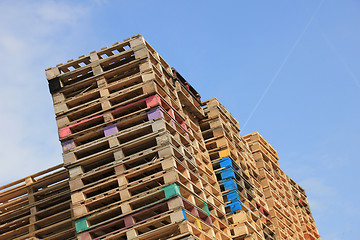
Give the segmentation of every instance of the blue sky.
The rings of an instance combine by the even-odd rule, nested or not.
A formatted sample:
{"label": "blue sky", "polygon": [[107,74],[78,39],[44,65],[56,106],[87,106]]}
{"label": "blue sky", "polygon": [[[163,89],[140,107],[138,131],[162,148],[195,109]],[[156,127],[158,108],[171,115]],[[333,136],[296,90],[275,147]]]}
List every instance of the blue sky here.
{"label": "blue sky", "polygon": [[14,1],[2,0],[0,4],[0,70],[1,74],[0,103],[0,133],[1,158],[0,181],[1,185],[62,162],[51,98],[43,69],[112,44],[139,33],[143,35],[149,43],[199,91],[203,99],[217,97],[239,121],[243,134],[258,130],[279,152],[281,166],[287,174],[301,184],[307,191],[312,211],[323,240],[360,239],[359,182],[358,178],[359,160],[357,152],[360,148],[360,108],[360,0],[308,0],[288,1],[282,0],[264,1],[164,1],[126,0],[112,1]]}

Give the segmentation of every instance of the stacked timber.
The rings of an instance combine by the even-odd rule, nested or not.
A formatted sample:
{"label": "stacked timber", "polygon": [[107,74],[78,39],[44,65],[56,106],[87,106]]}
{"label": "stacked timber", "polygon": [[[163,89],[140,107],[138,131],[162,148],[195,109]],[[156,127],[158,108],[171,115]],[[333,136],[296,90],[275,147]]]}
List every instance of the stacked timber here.
{"label": "stacked timber", "polygon": [[61,164],[59,165],[0,187],[0,239],[3,240],[15,239],[20,240],[30,239],[34,240],[39,239],[55,240],[72,239],[76,239],[75,230],[71,208],[69,180],[69,173]]}
{"label": "stacked timber", "polygon": [[139,34],[121,42],[45,70],[53,101],[59,137],[63,152],[63,164],[0,187],[0,240],[76,239],[80,240],[121,239],[154,240],[176,239],[191,240],[273,240],[277,239],[320,240],[304,189],[284,173],[279,166],[277,152],[259,133],[255,132],[242,137],[238,122],[216,98],[201,102],[201,96],[177,70],[171,67]]}
{"label": "stacked timber", "polygon": [[320,236],[317,229],[315,222],[312,215],[305,190],[300,186],[294,180],[287,176],[288,182],[290,183],[290,187],[295,204],[296,208],[296,210],[304,236],[306,240],[321,240]]}
{"label": "stacked timber", "polygon": [[201,122],[201,128],[217,178],[221,187],[222,193],[226,206],[226,211],[230,226],[233,239],[274,239],[272,224],[269,214],[267,205],[263,195],[259,181],[259,174],[254,160],[245,140],[239,134],[240,129],[237,121],[215,97],[204,102],[204,109],[206,117]]}
{"label": "stacked timber", "polygon": [[290,185],[286,175],[280,167],[278,162],[279,158],[276,151],[258,132],[254,132],[245,136],[244,137],[249,144],[258,168],[259,168],[262,189],[264,193],[269,207],[271,217],[275,227],[276,239],[298,239],[300,240],[305,239],[302,231],[300,222],[297,214],[293,197],[290,190]]}
{"label": "stacked timber", "polygon": [[181,239],[189,236],[193,239],[230,239],[223,200],[201,133],[199,121],[204,115],[200,102],[200,96],[175,69],[171,68],[141,36],[137,35],[122,42],[52,68],[47,69],[46,73],[53,98],[60,141],[63,147],[63,161],[70,174],[70,187],[76,230],[78,239]]}

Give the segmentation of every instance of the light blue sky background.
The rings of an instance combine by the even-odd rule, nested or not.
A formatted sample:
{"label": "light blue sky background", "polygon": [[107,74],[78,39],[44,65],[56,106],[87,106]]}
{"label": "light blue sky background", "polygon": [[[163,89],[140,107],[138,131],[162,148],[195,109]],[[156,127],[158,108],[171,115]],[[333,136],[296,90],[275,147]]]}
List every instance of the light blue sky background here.
{"label": "light blue sky background", "polygon": [[0,186],[62,162],[51,98],[44,72],[46,68],[112,44],[139,33],[157,50],[170,65],[178,69],[182,74],[200,93],[204,99],[217,97],[239,121],[243,134],[258,130],[277,150],[280,157],[280,164],[287,174],[301,184],[307,191],[312,211],[323,240],[348,239],[360,239],[359,177],[360,123],[360,0],[307,0],[287,1],[283,0],[193,1],[139,1],[47,1],[1,0],[0,5],[0,99],[0,149]]}

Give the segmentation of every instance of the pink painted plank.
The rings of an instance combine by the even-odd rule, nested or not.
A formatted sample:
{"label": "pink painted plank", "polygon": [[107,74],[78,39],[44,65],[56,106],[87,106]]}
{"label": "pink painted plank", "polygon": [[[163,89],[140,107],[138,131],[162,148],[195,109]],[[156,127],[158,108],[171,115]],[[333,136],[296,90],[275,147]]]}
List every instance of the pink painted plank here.
{"label": "pink painted plank", "polygon": [[147,108],[148,107],[153,107],[159,105],[160,105],[160,98],[157,94],[152,96],[151,96],[146,99]]}
{"label": "pink painted plank", "polygon": [[76,123],[70,125],[66,127],[59,129],[59,136],[61,137],[65,137],[72,134],[71,129],[73,127],[84,123],[98,118],[103,116],[102,115],[102,114],[98,115],[97,115],[87,119],[82,120]]}

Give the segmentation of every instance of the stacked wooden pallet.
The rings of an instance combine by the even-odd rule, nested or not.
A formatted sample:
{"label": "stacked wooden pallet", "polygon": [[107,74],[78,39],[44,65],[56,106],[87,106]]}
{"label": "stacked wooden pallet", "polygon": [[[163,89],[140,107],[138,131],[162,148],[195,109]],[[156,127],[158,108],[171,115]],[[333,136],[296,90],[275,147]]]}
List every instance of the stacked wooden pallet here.
{"label": "stacked wooden pallet", "polygon": [[281,169],[279,165],[277,152],[258,132],[254,132],[243,137],[248,141],[248,143],[258,166],[261,179],[261,186],[266,198],[266,200],[270,209],[270,213],[275,227],[276,239],[305,239],[301,229],[301,224],[298,218],[293,197],[290,190],[290,185],[286,175]]}
{"label": "stacked wooden pallet", "polygon": [[179,239],[185,236],[191,236],[197,239],[230,239],[223,201],[217,181],[207,152],[198,121],[204,116],[200,103],[200,96],[176,70],[172,69],[142,37],[138,35],[112,46],[46,70],[47,76],[53,97],[59,136],[63,149],[63,157],[64,163],[70,174],[70,186],[76,229],[79,239]]}
{"label": "stacked wooden pallet", "polygon": [[317,229],[315,222],[311,213],[310,208],[305,190],[300,186],[294,180],[287,176],[287,178],[290,184],[290,188],[292,193],[296,208],[296,210],[304,236],[306,240],[321,240],[320,236]]}
{"label": "stacked wooden pallet", "polygon": [[41,172],[0,187],[0,239],[3,240],[15,239],[19,240],[24,239],[47,239],[52,240],[75,239],[75,228],[71,211],[71,204],[68,172],[61,164]]}
{"label": "stacked wooden pallet", "polygon": [[267,205],[260,187],[259,178],[259,174],[254,160],[245,140],[239,135],[239,124],[217,99],[213,98],[204,102],[204,109],[206,118],[201,121],[201,128],[212,163],[221,187],[223,197],[226,204],[226,210],[228,219],[231,226],[231,231],[233,239],[273,239],[273,235],[272,223],[270,219]]}
{"label": "stacked wooden pallet", "polygon": [[122,42],[45,70],[53,100],[59,136],[63,151],[63,164],[4,186],[0,188],[0,240],[72,239],[84,240],[105,239],[169,239],[270,240],[281,239],[320,240],[306,197],[305,191],[280,169],[276,150],[257,132],[241,137],[238,122],[215,97],[202,103],[200,95],[178,71],[168,65],[140,34]]}

